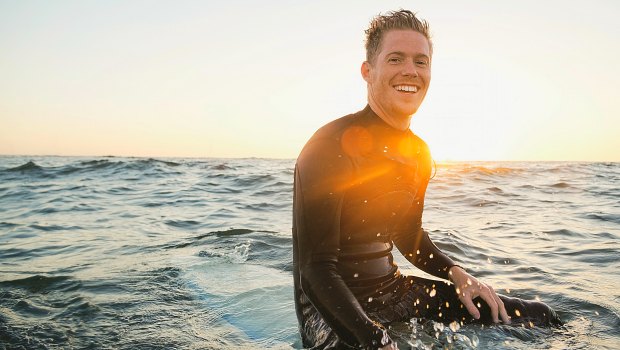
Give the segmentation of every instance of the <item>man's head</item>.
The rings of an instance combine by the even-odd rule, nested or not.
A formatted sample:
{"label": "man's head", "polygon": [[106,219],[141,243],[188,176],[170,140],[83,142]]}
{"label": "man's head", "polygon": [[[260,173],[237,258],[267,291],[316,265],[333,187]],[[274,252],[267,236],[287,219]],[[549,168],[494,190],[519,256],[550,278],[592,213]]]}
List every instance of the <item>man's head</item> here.
{"label": "man's head", "polygon": [[429,25],[427,21],[418,19],[412,11],[402,9],[398,11],[390,11],[383,15],[379,15],[374,18],[365,32],[366,36],[366,60],[371,63],[374,63],[385,33],[391,30],[397,29],[406,30],[412,30],[420,33],[427,39],[429,46],[430,53],[432,54],[432,42],[430,34]]}
{"label": "man's head", "polygon": [[431,80],[431,62],[432,50],[427,23],[416,18],[411,11],[402,10],[378,16],[371,22],[370,27],[367,31],[367,60],[362,64],[361,71],[363,78],[367,82],[368,94],[368,102],[372,110],[387,123],[397,129],[404,130],[409,127],[412,115],[416,112],[424,99]]}

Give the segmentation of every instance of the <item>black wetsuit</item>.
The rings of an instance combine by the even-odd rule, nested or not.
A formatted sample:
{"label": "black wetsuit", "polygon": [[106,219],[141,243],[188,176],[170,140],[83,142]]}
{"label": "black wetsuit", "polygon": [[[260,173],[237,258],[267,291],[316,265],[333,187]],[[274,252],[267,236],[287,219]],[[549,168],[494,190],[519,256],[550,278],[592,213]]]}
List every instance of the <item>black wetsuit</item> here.
{"label": "black wetsuit", "polygon": [[[432,275],[448,279],[448,269],[456,264],[435,246],[422,228],[422,215],[425,191],[431,174],[431,158],[427,145],[409,130],[400,131],[389,126],[367,106],[364,110],[333,121],[317,131],[304,147],[297,161],[295,173],[293,220],[295,302],[304,346],[319,349],[356,347],[363,348],[377,348],[391,341],[385,330],[385,325],[395,321],[407,321],[414,316],[448,322],[469,322],[473,320],[459,300],[453,287],[446,282],[401,275],[391,253],[393,245],[415,266]],[[501,296],[512,318],[547,325],[558,318],[545,304]],[[481,301],[481,322],[490,323],[488,307]]]}

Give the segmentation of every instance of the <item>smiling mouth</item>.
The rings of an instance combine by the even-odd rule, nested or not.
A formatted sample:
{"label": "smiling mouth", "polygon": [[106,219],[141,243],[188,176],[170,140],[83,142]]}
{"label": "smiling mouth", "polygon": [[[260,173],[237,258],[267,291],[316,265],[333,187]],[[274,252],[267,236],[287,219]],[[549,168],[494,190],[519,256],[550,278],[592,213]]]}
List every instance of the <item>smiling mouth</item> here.
{"label": "smiling mouth", "polygon": [[415,93],[418,91],[418,87],[413,85],[396,85],[394,88],[398,91],[410,93]]}

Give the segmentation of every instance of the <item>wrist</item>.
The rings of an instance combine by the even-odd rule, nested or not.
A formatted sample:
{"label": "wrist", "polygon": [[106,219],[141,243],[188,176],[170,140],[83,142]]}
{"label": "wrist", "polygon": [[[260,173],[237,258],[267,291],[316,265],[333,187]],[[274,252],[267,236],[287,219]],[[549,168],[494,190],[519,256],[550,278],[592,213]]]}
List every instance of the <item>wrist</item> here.
{"label": "wrist", "polygon": [[455,264],[448,269],[448,274],[449,280],[453,281],[452,280],[453,275],[457,274],[458,273],[466,273],[466,269],[459,265],[457,265]]}

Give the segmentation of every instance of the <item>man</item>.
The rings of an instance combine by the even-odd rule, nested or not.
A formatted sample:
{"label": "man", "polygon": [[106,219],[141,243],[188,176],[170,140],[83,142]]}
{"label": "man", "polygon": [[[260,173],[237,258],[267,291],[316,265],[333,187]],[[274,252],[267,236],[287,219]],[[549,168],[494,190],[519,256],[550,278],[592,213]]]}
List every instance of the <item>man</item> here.
{"label": "man", "polygon": [[[337,119],[318,130],[306,144],[297,161],[295,175],[293,221],[295,301],[304,346],[316,349],[352,348],[397,349],[385,329],[387,324],[416,317],[445,322],[519,323],[546,325],[559,322],[556,313],[541,302],[528,302],[495,294],[493,288],[479,281],[457,265],[434,245],[421,225],[425,191],[431,174],[431,157],[427,145],[409,130],[410,120],[424,99],[430,83],[432,50],[428,25],[409,11],[403,10],[376,17],[367,31],[366,60],[362,65],[361,72],[368,88],[368,105],[362,111]],[[453,283],[401,275],[393,260],[391,251],[394,246],[415,266],[430,274]]]}

